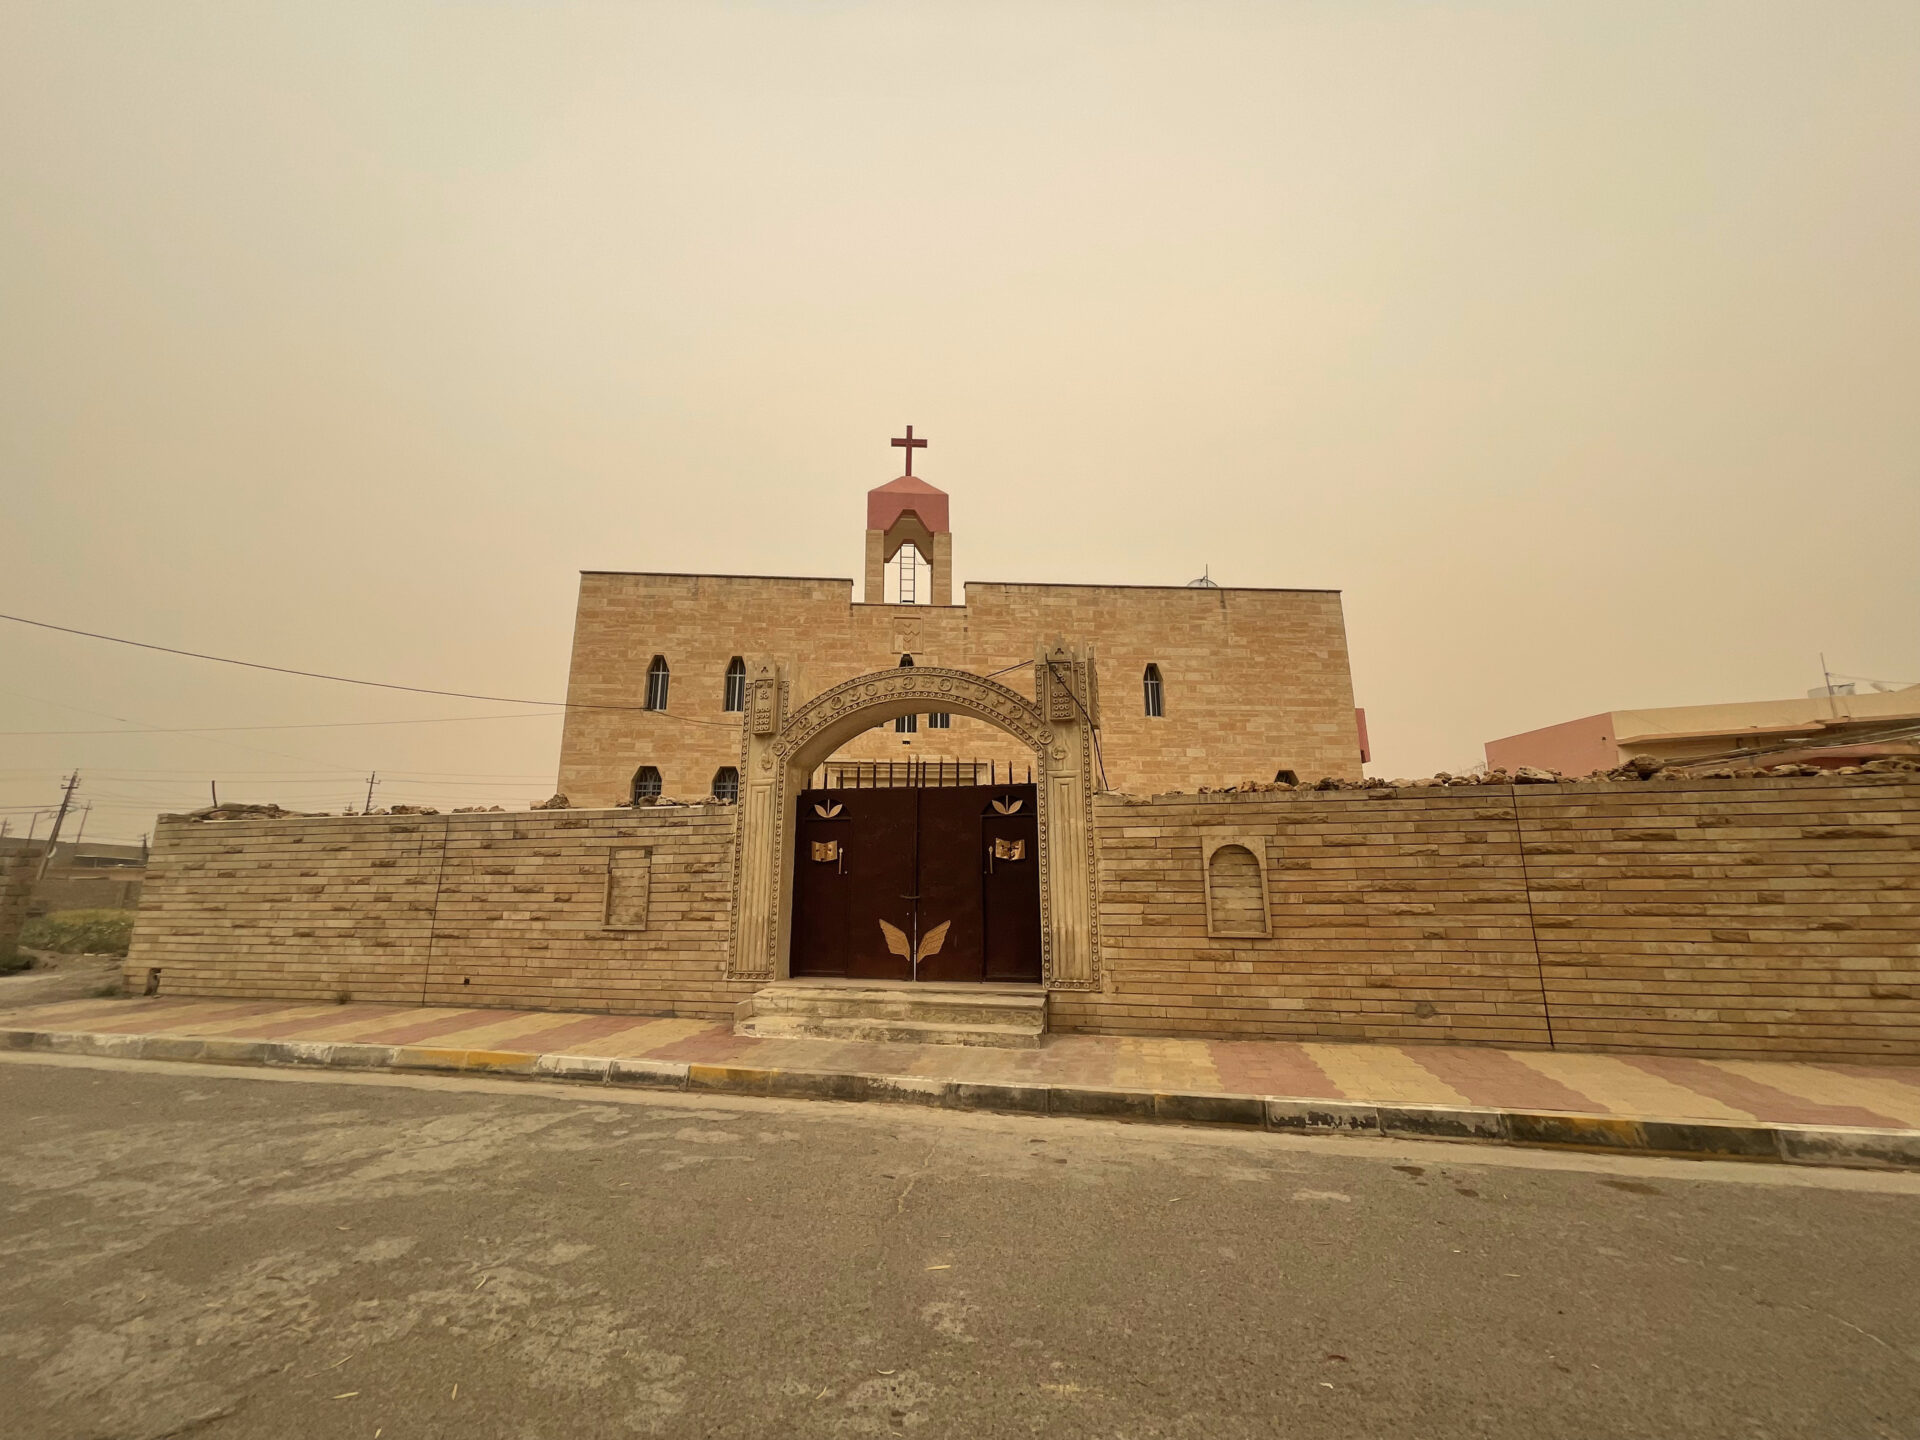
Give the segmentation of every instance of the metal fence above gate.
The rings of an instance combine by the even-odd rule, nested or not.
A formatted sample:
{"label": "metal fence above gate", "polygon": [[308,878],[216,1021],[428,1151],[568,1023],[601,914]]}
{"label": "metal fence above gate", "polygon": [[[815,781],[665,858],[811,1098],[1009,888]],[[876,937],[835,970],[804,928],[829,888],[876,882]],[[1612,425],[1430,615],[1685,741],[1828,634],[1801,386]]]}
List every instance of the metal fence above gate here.
{"label": "metal fence above gate", "polygon": [[1031,766],[1024,767],[1024,776],[1011,763],[1003,765],[996,761],[920,759],[894,760],[828,760],[810,775],[810,789],[914,788],[999,785],[1032,782]]}

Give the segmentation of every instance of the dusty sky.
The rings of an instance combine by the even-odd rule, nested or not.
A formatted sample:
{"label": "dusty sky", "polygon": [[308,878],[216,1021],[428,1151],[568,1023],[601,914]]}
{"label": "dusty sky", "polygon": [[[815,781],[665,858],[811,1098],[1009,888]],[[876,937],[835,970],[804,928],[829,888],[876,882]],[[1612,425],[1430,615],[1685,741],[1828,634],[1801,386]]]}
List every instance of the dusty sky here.
{"label": "dusty sky", "polygon": [[[1379,774],[1464,767],[1485,739],[1607,708],[1797,695],[1835,671],[1920,681],[1920,184],[1920,4],[1605,3],[722,4],[3,3],[0,25],[0,609],[70,625],[310,669],[518,697],[561,697],[579,568],[855,575],[866,490],[899,472],[887,439],[910,421],[934,443],[915,467],[952,493],[959,578],[1181,583],[1208,567],[1225,584],[1341,587]],[[381,802],[523,802],[551,791],[559,727],[552,716],[423,724],[354,723],[514,713],[517,707],[384,694],[161,657],[0,625],[0,805],[17,826],[79,765],[92,838],[137,837],[155,812],[223,797],[338,810],[382,772]],[[136,735],[136,729],[326,724],[342,727]]]}

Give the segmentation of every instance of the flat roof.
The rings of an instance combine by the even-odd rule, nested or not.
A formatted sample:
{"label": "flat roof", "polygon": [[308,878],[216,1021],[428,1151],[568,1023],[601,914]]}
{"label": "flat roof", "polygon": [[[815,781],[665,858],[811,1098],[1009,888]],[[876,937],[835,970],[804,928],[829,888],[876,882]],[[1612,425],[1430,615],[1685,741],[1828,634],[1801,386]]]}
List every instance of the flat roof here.
{"label": "flat roof", "polygon": [[[963,589],[976,585],[1011,588],[1191,590],[1198,594],[1226,591],[1264,593],[1343,594],[1338,588],[1216,585],[1205,587],[1182,585],[1162,585],[1121,582],[1074,582],[992,581],[971,579],[961,582]],[[709,580],[732,579],[760,581],[772,580],[805,583],[837,583],[851,586],[855,582],[849,577],[819,577],[780,575],[636,571],[601,569],[581,569],[580,575],[618,575]]]}
{"label": "flat roof", "polygon": [[842,583],[851,585],[855,582],[849,577],[823,577],[747,574],[724,574],[693,572],[660,572],[595,569],[583,569],[577,573],[584,575],[627,575],[663,578],[717,579],[768,580],[785,580],[818,583]]}

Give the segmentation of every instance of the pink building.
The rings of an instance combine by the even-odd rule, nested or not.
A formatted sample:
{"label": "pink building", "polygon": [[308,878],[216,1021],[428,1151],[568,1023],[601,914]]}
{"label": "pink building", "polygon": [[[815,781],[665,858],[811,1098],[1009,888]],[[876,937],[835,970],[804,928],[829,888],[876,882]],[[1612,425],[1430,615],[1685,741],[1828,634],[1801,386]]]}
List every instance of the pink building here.
{"label": "pink building", "polygon": [[1673,763],[1764,757],[1766,764],[1793,762],[1836,768],[1878,758],[1920,756],[1920,685],[1878,693],[1818,695],[1802,699],[1603,712],[1487,742],[1484,748],[1488,768],[1512,771],[1526,765],[1574,776],[1614,768],[1632,756],[1646,754]]}

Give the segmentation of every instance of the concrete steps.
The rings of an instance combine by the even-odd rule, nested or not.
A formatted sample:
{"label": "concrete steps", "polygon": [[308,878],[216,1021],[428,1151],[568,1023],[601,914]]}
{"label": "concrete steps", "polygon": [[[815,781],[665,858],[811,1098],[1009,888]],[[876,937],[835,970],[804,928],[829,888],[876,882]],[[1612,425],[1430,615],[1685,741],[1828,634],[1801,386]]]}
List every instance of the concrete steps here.
{"label": "concrete steps", "polygon": [[755,993],[737,1012],[735,1033],[763,1038],[799,1038],[1031,1048],[1041,1045],[1046,1027],[1046,992],[1036,986],[797,980],[774,984]]}

